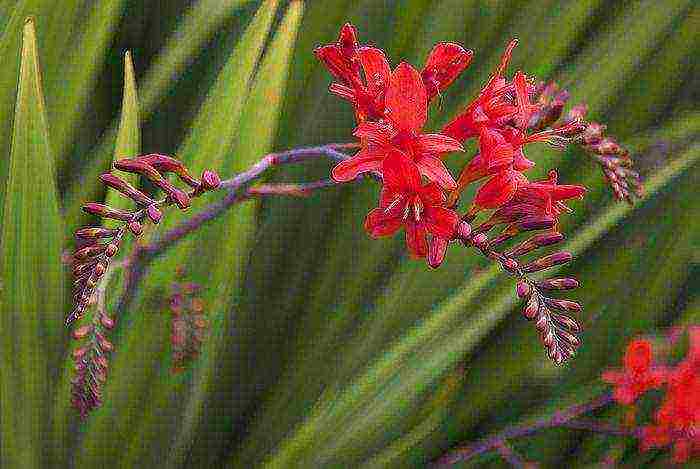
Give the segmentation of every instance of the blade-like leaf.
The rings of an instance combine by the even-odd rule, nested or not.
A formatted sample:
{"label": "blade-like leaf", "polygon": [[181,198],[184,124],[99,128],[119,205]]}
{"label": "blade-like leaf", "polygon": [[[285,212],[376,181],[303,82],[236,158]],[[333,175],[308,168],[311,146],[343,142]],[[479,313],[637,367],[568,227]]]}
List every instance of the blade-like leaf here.
{"label": "blade-like leaf", "polygon": [[13,357],[13,362],[1,366],[0,377],[2,384],[2,430],[3,464],[9,467],[40,467],[44,445],[48,443],[46,436],[47,401],[54,372],[50,367],[54,364],[60,341],[63,306],[63,272],[61,258],[62,227],[56,190],[53,155],[51,151],[39,63],[34,22],[28,19],[24,27],[20,68],[3,223],[2,258],[3,291],[0,324],[3,357]]}
{"label": "blade-like leaf", "polygon": [[[161,460],[173,435],[160,432],[158,424],[154,431],[151,419],[163,415],[157,405],[170,399],[172,382],[166,373],[164,387],[153,389],[153,406],[144,399],[151,393],[149,381],[157,376],[169,332],[168,324],[161,315],[143,314],[144,308],[136,304],[126,313],[131,313],[120,320],[115,347],[119,350],[139,350],[135,357],[127,354],[115,356],[104,393],[111,396],[90,422],[82,448],[77,460],[77,465],[101,465],[115,457],[120,448],[115,445],[107,445],[106,441],[116,440],[124,442],[133,438],[133,451],[122,459],[144,462],[143,440],[137,438],[134,429],[137,424],[145,425],[144,433],[158,436],[150,441],[153,447],[162,450],[150,452],[154,464]],[[278,0],[267,0],[260,8],[232,52],[196,118],[189,136],[179,156],[195,174],[205,167],[219,169],[236,135],[236,131],[251,81],[274,18]],[[174,268],[187,256],[187,247],[181,244],[171,258],[167,256],[154,265],[145,288],[157,290],[171,281]],[[146,412],[147,403],[150,409],[142,420],[135,414],[120,414],[115,419],[111,413],[136,396],[142,396],[140,410]],[[166,229],[182,217],[171,211],[164,219],[159,230]],[[172,417],[177,418],[179,410],[173,410]],[[242,228],[253,226],[249,224],[241,224]],[[181,401],[176,403],[179,408],[183,405]],[[159,285],[157,279],[165,277]],[[144,373],[146,368],[152,371]]]}
{"label": "blade-like leaf", "polygon": [[[133,61],[130,52],[126,52],[124,60],[124,84],[121,117],[114,150],[114,160],[133,157],[139,155],[140,149],[139,106]],[[117,191],[111,188],[107,190],[106,204],[117,208],[128,209],[133,206],[132,202],[124,197]],[[118,176],[133,185],[138,186],[138,176],[134,174],[121,174]],[[114,227],[118,223],[113,223]]]}

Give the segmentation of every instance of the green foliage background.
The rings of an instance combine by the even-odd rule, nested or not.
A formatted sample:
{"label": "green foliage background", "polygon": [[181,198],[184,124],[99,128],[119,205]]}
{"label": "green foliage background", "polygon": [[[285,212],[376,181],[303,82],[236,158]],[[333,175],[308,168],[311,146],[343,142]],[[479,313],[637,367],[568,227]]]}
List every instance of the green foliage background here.
{"label": "green foliage background", "polygon": [[[420,467],[460,442],[478,438],[513,422],[549,413],[559,405],[583,401],[599,390],[600,369],[617,363],[628,338],[669,326],[700,322],[697,284],[699,131],[697,49],[700,45],[700,13],[694,1],[336,0],[175,0],[164,2],[113,0],[2,0],[0,6],[0,210],[2,214],[0,316],[0,467]],[[363,40],[385,47],[395,64],[403,58],[419,66],[435,41],[454,40],[476,51],[473,64],[430,115],[433,125],[442,125],[479,90],[510,38],[520,37],[512,67],[563,83],[572,93],[572,102],[588,102],[591,118],[608,124],[610,133],[634,149],[647,181],[646,197],[633,207],[615,204],[596,167],[577,149],[559,153],[539,147],[529,153],[539,162],[533,177],[558,166],[562,181],[582,181],[592,190],[565,224],[569,247],[579,259],[567,271],[579,277],[584,287],[576,293],[588,325],[580,355],[568,367],[556,368],[547,362],[533,327],[520,318],[511,281],[480,259],[454,246],[445,265],[435,273],[405,257],[400,239],[369,241],[362,228],[363,216],[375,202],[377,190],[372,184],[344,186],[305,198],[243,203],[154,263],[132,307],[119,319],[104,406],[83,423],[69,406],[70,340],[62,318],[68,310],[70,278],[59,260],[76,227],[89,221],[78,210],[82,202],[109,197],[96,182],[113,158],[154,151],[178,155],[196,173],[209,166],[227,176],[244,169],[267,151],[350,139],[351,110],[325,92],[330,79],[311,53],[316,45],[333,40],[345,20],[356,24]],[[512,445],[547,467],[587,467],[614,453],[632,467],[665,467],[669,461],[664,453],[638,454],[634,443],[572,431],[550,431]],[[184,375],[169,374],[169,315],[165,298],[178,265],[202,286],[212,329],[200,360]],[[328,165],[321,162],[273,174],[276,180],[311,180],[327,174]],[[500,467],[505,464],[491,454],[474,461],[477,467]],[[167,229],[183,217],[171,212],[164,223]]]}

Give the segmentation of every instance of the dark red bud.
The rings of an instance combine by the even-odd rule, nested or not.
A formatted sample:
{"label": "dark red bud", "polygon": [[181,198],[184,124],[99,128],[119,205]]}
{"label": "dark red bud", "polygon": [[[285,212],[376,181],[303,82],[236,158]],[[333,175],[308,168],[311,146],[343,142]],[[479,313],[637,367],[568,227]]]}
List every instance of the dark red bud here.
{"label": "dark red bud", "polygon": [[540,218],[529,218],[518,223],[518,228],[524,231],[533,231],[546,229],[553,228],[557,221],[553,218],[545,217]]}
{"label": "dark red bud", "polygon": [[107,329],[111,329],[114,327],[115,323],[113,319],[104,314],[102,314],[100,318],[100,321],[103,326]]}
{"label": "dark red bud", "polygon": [[77,340],[79,340],[85,337],[92,331],[93,327],[91,324],[87,324],[75,329],[72,333],[73,338]]}
{"label": "dark red bud", "polygon": [[87,227],[79,229],[74,233],[77,238],[85,239],[108,238],[114,237],[117,233],[117,230],[98,227]]}
{"label": "dark red bud", "polygon": [[574,289],[579,287],[579,283],[576,279],[572,278],[552,278],[550,279],[544,280],[537,283],[538,288],[549,290],[567,290]]}
{"label": "dark red bud", "polygon": [[138,236],[143,233],[143,228],[141,224],[137,221],[132,221],[128,223],[128,227],[129,229],[134,235]]}
{"label": "dark red bud", "polygon": [[523,313],[524,317],[529,320],[533,320],[538,316],[540,307],[538,299],[536,295],[532,295],[529,300],[527,304],[522,313]]}
{"label": "dark red bud", "polygon": [[113,243],[109,243],[105,249],[105,255],[108,257],[112,257],[117,253],[118,249],[118,245]]}
{"label": "dark red bud", "polygon": [[221,184],[221,180],[218,174],[211,170],[204,170],[201,176],[201,184],[205,190],[214,190],[218,188]]}
{"label": "dark red bud", "polygon": [[132,219],[133,215],[132,213],[123,210],[112,208],[102,204],[96,203],[87,203],[81,208],[87,213],[92,214],[100,217],[114,219],[122,221],[128,221]]}
{"label": "dark red bud", "polygon": [[138,205],[148,205],[154,203],[152,199],[142,192],[137,189],[126,181],[110,173],[105,173],[100,176],[100,180],[106,185],[116,190],[135,201]]}
{"label": "dark red bud", "polygon": [[92,257],[96,256],[104,252],[107,246],[103,244],[96,244],[98,243],[86,246],[78,250],[74,254],[74,258],[77,260],[85,260]]}
{"label": "dark red bud", "polygon": [[530,285],[526,282],[525,281],[521,281],[517,283],[516,290],[517,295],[522,299],[528,298],[531,294],[532,293],[532,289]]}
{"label": "dark red bud", "polygon": [[549,268],[556,265],[561,265],[567,263],[573,259],[572,253],[562,251],[541,258],[533,261],[522,267],[522,270],[527,273],[535,272]]}
{"label": "dark red bud", "polygon": [[562,311],[573,312],[580,312],[582,309],[581,305],[575,302],[567,300],[557,299],[547,299],[546,301],[548,306],[555,309]]}
{"label": "dark red bud", "polygon": [[149,218],[153,223],[158,224],[162,218],[162,213],[155,205],[151,205],[147,207],[146,211],[147,215]]}

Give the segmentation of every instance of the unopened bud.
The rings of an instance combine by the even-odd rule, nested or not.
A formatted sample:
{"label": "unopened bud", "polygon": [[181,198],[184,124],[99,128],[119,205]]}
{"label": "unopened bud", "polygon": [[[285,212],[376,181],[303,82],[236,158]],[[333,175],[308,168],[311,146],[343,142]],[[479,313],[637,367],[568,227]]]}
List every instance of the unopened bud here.
{"label": "unopened bud", "polygon": [[118,246],[113,243],[111,243],[106,246],[105,251],[105,255],[108,257],[112,257],[116,254],[118,250]]}
{"label": "unopened bud", "polygon": [[436,269],[443,263],[448,245],[448,240],[437,236],[433,236],[429,243],[429,248],[427,258],[427,263],[431,268]]}
{"label": "unopened bud", "polygon": [[486,234],[482,233],[476,234],[478,235],[473,236],[471,240],[474,245],[478,247],[480,247],[484,245],[488,239]]}
{"label": "unopened bud", "polygon": [[582,135],[583,142],[588,145],[592,145],[597,144],[601,140],[603,133],[605,129],[605,126],[596,122],[590,122],[587,126]]}
{"label": "unopened bud", "polygon": [[149,218],[153,223],[158,224],[162,218],[162,213],[155,205],[151,205],[147,207],[146,211],[147,215]]}
{"label": "unopened bud", "polygon": [[519,298],[523,299],[527,298],[531,295],[532,289],[530,285],[526,282],[524,281],[520,281],[519,283],[518,281],[516,288],[516,292]]}
{"label": "unopened bud", "polygon": [[573,312],[580,312],[582,309],[581,305],[575,302],[569,300],[557,299],[547,299],[547,305],[552,308],[562,311]]}
{"label": "unopened bud", "polygon": [[92,330],[92,326],[91,324],[87,324],[75,329],[72,333],[72,335],[74,339],[79,340],[87,336]]}
{"label": "unopened bud", "polygon": [[132,221],[128,223],[128,227],[129,229],[134,235],[138,236],[143,233],[143,228],[141,224],[137,221]]}
{"label": "unopened bud", "polygon": [[536,272],[542,270],[547,269],[556,265],[561,265],[567,263],[573,259],[572,253],[561,251],[535,260],[522,267],[522,270],[527,273]]}
{"label": "unopened bud", "polygon": [[518,223],[519,228],[524,231],[534,231],[552,228],[556,224],[556,220],[554,218],[546,217],[540,218],[529,218]]}
{"label": "unopened bud", "polygon": [[114,320],[105,314],[101,314],[100,321],[103,327],[107,329],[111,329],[113,328],[115,324]]}
{"label": "unopened bud", "polygon": [[460,221],[457,226],[457,228],[456,233],[458,238],[463,239],[467,239],[471,233],[472,229],[471,230],[471,226],[468,222],[464,221]]}
{"label": "unopened bud", "polygon": [[538,299],[536,296],[531,296],[526,306],[522,312],[525,318],[529,320],[535,319],[538,315],[540,307]]}
{"label": "unopened bud", "polygon": [[207,190],[214,190],[218,188],[221,184],[221,180],[218,174],[211,170],[204,170],[201,176],[201,185]]}
{"label": "unopened bud", "polygon": [[538,288],[549,290],[567,290],[574,289],[579,287],[579,283],[576,279],[572,278],[552,278],[550,279],[544,280],[537,283]]}
{"label": "unopened bud", "polygon": [[502,263],[503,268],[510,272],[514,272],[518,267],[518,262],[511,258],[506,258]]}

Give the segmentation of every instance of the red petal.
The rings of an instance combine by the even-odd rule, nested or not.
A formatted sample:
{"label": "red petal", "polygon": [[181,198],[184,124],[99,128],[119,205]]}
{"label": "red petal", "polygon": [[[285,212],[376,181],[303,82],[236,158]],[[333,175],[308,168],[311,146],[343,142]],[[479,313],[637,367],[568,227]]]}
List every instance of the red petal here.
{"label": "red petal", "polygon": [[382,146],[389,145],[392,137],[395,136],[396,132],[390,124],[382,121],[377,122],[364,122],[358,125],[353,132],[353,135],[361,139],[369,141],[371,143]]}
{"label": "red petal", "polygon": [[355,91],[351,88],[341,84],[337,83],[332,83],[329,88],[329,91],[339,97],[353,103],[356,101],[355,95]]}
{"label": "red petal", "polygon": [[469,106],[465,112],[459,115],[450,122],[442,129],[441,133],[462,142],[479,134],[479,128],[474,121],[472,117],[473,110]]}
{"label": "red petal", "polygon": [[525,75],[521,71],[517,71],[513,79],[513,84],[515,89],[518,112],[516,119],[516,124],[519,128],[523,129],[527,128],[530,118],[534,112],[538,110],[538,106],[531,104],[527,88],[527,83]]}
{"label": "red petal", "polygon": [[338,45],[333,44],[319,47],[314,51],[316,55],[326,66],[330,73],[343,82],[349,83],[353,81],[353,72],[350,67],[348,62],[341,49]]}
{"label": "red petal", "polygon": [[434,182],[430,182],[420,188],[420,197],[425,206],[436,205],[443,205],[445,201],[444,193],[440,186]]}
{"label": "red petal", "polygon": [[369,212],[365,220],[364,225],[366,231],[371,237],[375,238],[392,235],[401,227],[403,218],[389,215],[382,208],[376,208]]}
{"label": "red petal", "polygon": [[416,132],[421,130],[427,119],[427,94],[419,73],[409,64],[402,62],[395,70],[391,77],[390,84],[386,92],[385,101],[388,117],[396,125],[398,129],[409,132]]}
{"label": "red petal", "polygon": [[381,169],[382,161],[385,157],[386,153],[382,151],[372,151],[363,149],[351,158],[340,163],[333,168],[332,173],[332,178],[337,182],[345,182],[353,180],[361,173],[371,171],[375,171]]}
{"label": "red petal", "polygon": [[428,242],[429,246],[427,258],[427,261],[430,267],[434,269],[438,267],[443,263],[446,253],[447,248],[449,244],[449,240],[438,236],[432,236]]}
{"label": "red petal", "polygon": [[435,155],[439,155],[445,153],[459,151],[465,151],[459,141],[445,135],[439,134],[420,134],[416,139],[416,149],[417,153],[429,153]]}
{"label": "red petal", "polygon": [[410,158],[399,151],[388,148],[386,149],[390,152],[383,162],[382,167],[383,182],[386,187],[395,192],[415,192],[421,187],[421,177],[417,166]]}
{"label": "red petal", "polygon": [[405,225],[406,239],[406,243],[413,257],[418,258],[422,258],[426,257],[428,248],[427,247],[426,232],[425,228],[421,223],[410,222]]}
{"label": "red petal", "polygon": [[586,192],[586,188],[582,186],[578,185],[557,185],[552,188],[551,192],[553,200],[564,200],[576,198],[582,199]]}
{"label": "red petal", "polygon": [[483,155],[487,170],[492,173],[497,172],[499,168],[510,166],[513,162],[514,151],[512,146],[508,143],[503,135],[494,129],[482,127],[479,138],[480,154]]}
{"label": "red petal", "polygon": [[443,162],[438,158],[427,155],[422,156],[415,162],[419,169],[421,174],[425,175],[428,179],[446,189],[455,189],[457,185],[454,179],[447,169]]}
{"label": "red petal", "polygon": [[485,88],[490,89],[494,89],[499,86],[503,75],[511,59],[512,53],[514,49],[518,44],[518,39],[513,39],[509,44],[504,52],[502,56],[501,61],[498,67],[487,84]]}
{"label": "red petal", "polygon": [[459,217],[455,211],[437,206],[430,206],[425,208],[423,216],[424,216],[424,223],[428,232],[434,235],[448,239],[452,239],[459,221]]}
{"label": "red petal", "polygon": [[379,49],[371,47],[361,47],[358,51],[360,61],[364,70],[367,83],[368,90],[371,95],[376,97],[380,93],[384,92],[388,86],[391,75],[390,65],[383,51]]}
{"label": "red petal", "polygon": [[427,90],[429,99],[435,96],[438,92],[438,90],[442,90],[449,86],[470,63],[473,55],[472,50],[466,50],[460,45],[453,43],[443,42],[445,43],[438,43],[431,51],[428,57],[424,68],[421,74]]}
{"label": "red petal", "polygon": [[487,181],[478,191],[473,203],[483,208],[495,208],[502,205],[512,198],[516,191],[518,186],[519,178],[520,173],[510,170],[506,170],[496,175]]}
{"label": "red petal", "polygon": [[355,27],[350,23],[345,23],[341,29],[339,35],[338,44],[343,50],[346,55],[349,55],[357,48],[358,44],[357,35]]}
{"label": "red petal", "polygon": [[535,163],[527,158],[525,156],[521,147],[520,149],[515,150],[513,158],[513,166],[515,170],[521,171],[525,171],[535,166]]}

